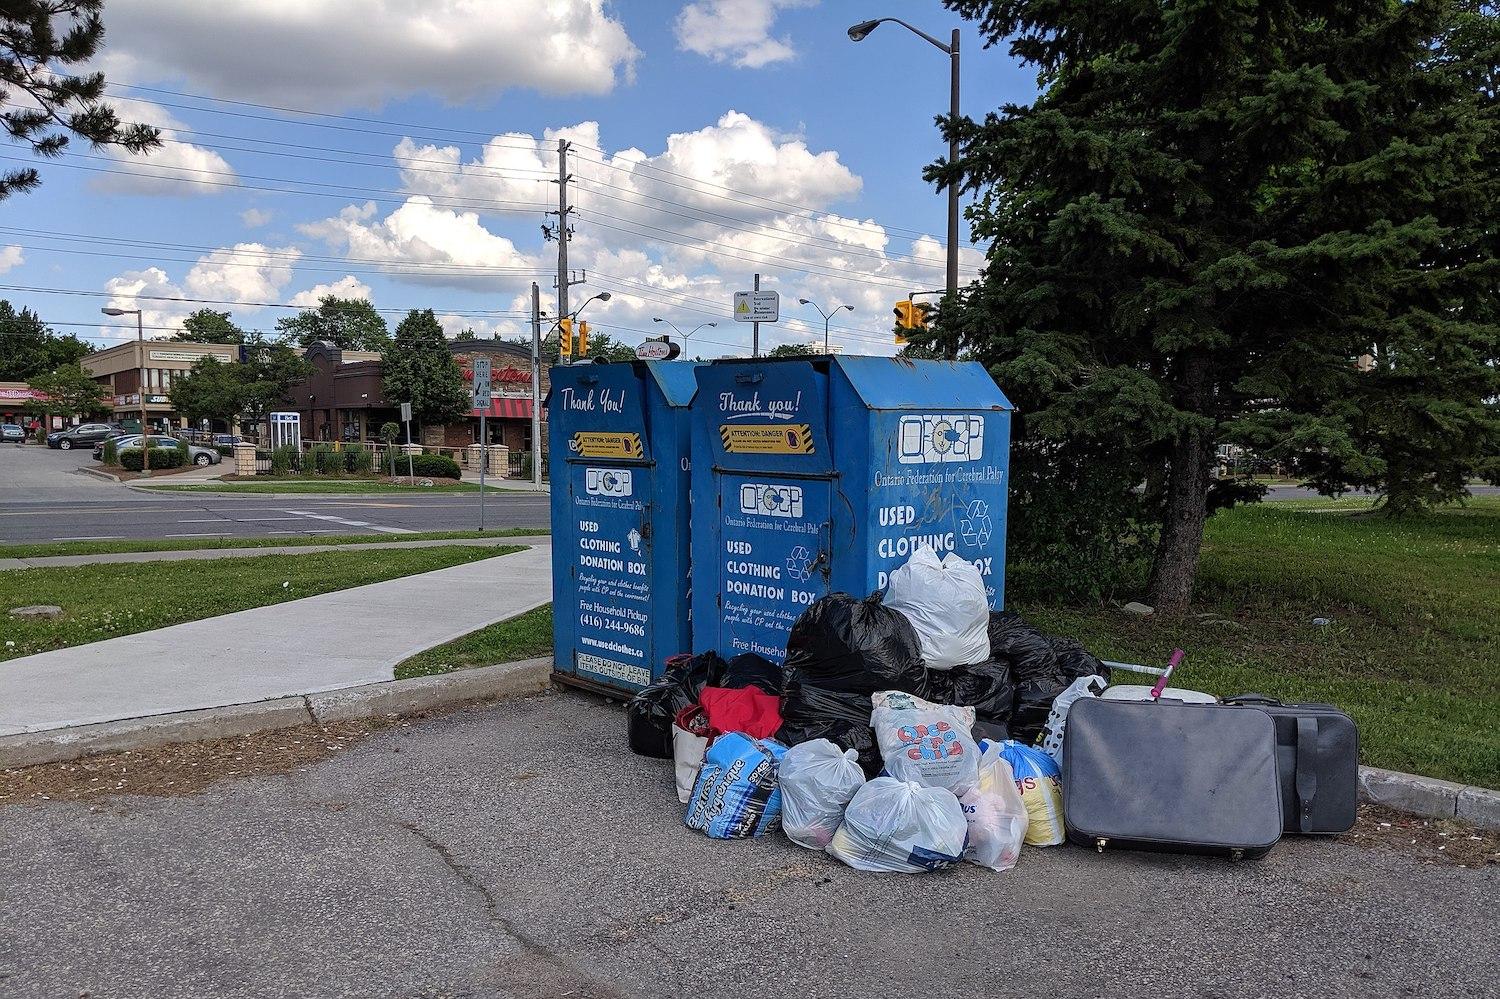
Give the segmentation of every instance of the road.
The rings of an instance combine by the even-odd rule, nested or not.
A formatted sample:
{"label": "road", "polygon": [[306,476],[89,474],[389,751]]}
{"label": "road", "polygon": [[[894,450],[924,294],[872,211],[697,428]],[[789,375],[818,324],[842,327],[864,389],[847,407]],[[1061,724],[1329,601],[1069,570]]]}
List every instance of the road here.
{"label": "road", "polygon": [[[330,534],[394,535],[411,532],[476,529],[478,525],[478,493],[341,496],[276,497],[263,495],[229,496],[145,493],[77,471],[93,462],[87,450],[58,451],[35,447],[0,446],[0,543],[98,539],[295,536]],[[490,527],[546,527],[550,520],[546,495],[497,491],[486,498],[486,524]]]}
{"label": "road", "polygon": [[0,992],[11,999],[261,996],[460,997],[754,997],[760,999],[939,996],[1320,996],[1494,996],[1500,977],[1500,867],[1430,866],[1406,854],[1326,839],[1286,840],[1262,861],[1234,864],[1219,858],[1027,848],[1017,869],[1000,875],[968,865],[920,876],[862,874],[776,835],[757,841],[715,842],[683,827],[669,763],[628,753],[623,710],[578,693],[555,693],[386,730],[326,761],[280,776],[237,777],[187,796],[105,798],[0,805],[0,898]]}

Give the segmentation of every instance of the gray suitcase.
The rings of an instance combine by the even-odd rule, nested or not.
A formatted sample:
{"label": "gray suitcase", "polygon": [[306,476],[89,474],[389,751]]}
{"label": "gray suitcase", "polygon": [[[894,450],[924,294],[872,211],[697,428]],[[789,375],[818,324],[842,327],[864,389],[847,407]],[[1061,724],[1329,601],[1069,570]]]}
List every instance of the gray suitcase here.
{"label": "gray suitcase", "polygon": [[1224,855],[1236,860],[1264,856],[1282,835],[1281,800],[1277,766],[1275,725],[1267,714],[1238,707],[1163,699],[1156,701],[1123,701],[1082,698],[1070,707],[1064,742],[1062,775],[1065,819],[1069,840],[1102,850],[1110,847]]}
{"label": "gray suitcase", "polygon": [[1245,694],[1225,699],[1226,704],[1256,708],[1271,716],[1276,727],[1278,762],[1282,800],[1284,834],[1334,834],[1348,832],[1357,819],[1359,736],[1356,724],[1349,715],[1332,705],[1317,703],[1286,703],[1257,694]]}

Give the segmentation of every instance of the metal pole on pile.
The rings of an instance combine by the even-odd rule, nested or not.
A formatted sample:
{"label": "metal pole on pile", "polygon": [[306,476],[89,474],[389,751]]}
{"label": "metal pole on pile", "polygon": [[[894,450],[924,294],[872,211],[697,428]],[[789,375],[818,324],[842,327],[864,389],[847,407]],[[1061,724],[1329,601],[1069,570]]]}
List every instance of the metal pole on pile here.
{"label": "metal pole on pile", "polygon": [[480,422],[481,450],[481,459],[479,493],[479,530],[481,534],[485,531],[485,489],[488,460],[488,444],[486,418],[486,413],[482,412]]}
{"label": "metal pole on pile", "polygon": [[532,481],[534,489],[540,490],[542,455],[541,451],[540,382],[540,353],[541,331],[539,289],[538,284],[533,282],[531,287],[532,305],[531,393],[532,399],[531,430]]}

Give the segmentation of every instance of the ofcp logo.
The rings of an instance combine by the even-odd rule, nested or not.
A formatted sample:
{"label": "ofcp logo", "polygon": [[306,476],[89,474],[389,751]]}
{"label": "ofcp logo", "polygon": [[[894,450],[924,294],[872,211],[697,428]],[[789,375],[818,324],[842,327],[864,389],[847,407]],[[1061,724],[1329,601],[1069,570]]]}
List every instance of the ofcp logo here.
{"label": "ofcp logo", "polygon": [[901,464],[975,461],[983,456],[984,421],[982,416],[954,414],[904,415],[899,422],[898,456]]}
{"label": "ofcp logo", "polygon": [[803,494],[800,486],[758,483],[746,483],[740,487],[740,509],[742,513],[794,519],[803,517]]}
{"label": "ofcp logo", "polygon": [[630,497],[633,491],[632,471],[628,469],[600,468],[587,468],[586,473],[586,492],[590,495],[621,497]]}

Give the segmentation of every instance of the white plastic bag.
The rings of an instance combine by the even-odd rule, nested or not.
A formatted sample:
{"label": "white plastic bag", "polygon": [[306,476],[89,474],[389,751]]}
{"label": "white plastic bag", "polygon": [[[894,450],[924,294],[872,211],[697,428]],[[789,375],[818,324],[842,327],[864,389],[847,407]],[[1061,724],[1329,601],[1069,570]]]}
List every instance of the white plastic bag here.
{"label": "white plastic bag", "polygon": [[699,770],[703,762],[709,741],[707,737],[695,734],[674,722],[672,729],[676,789],[680,803],[687,804],[691,797]]}
{"label": "white plastic bag", "polygon": [[968,837],[963,858],[977,865],[1000,871],[1011,869],[1018,859],[1028,828],[1028,812],[1015,783],[1013,771],[996,744],[988,744],[980,757],[978,785],[960,799],[968,826]]}
{"label": "white plastic bag", "polygon": [[887,773],[901,780],[914,781],[925,786],[945,788],[956,796],[966,793],[976,785],[978,776],[979,749],[971,734],[975,718],[975,708],[936,704],[902,691],[885,691],[874,694],[871,721]]}
{"label": "white plastic bag", "polygon": [[1052,708],[1043,729],[1042,749],[1061,766],[1067,715],[1073,703],[1083,697],[1097,697],[1108,687],[1108,680],[1103,676],[1096,674],[1077,679],[1053,700]]}
{"label": "white plastic bag", "polygon": [[919,638],[923,660],[929,668],[943,670],[984,661],[990,654],[988,627],[990,608],[984,579],[977,566],[950,552],[941,562],[930,545],[917,549],[908,562],[891,573],[883,601],[884,605],[902,612],[910,621]]}
{"label": "white plastic bag", "polygon": [[844,819],[826,849],[830,855],[861,871],[915,873],[948,867],[962,859],[967,828],[962,807],[950,791],[878,776],[859,789],[846,810]]}
{"label": "white plastic bag", "polygon": [[782,826],[789,838],[797,844],[810,849],[821,850],[827,846],[842,821],[845,808],[866,780],[858,761],[858,751],[853,749],[845,751],[827,739],[816,739],[789,747],[781,762],[780,777],[782,796]]}

